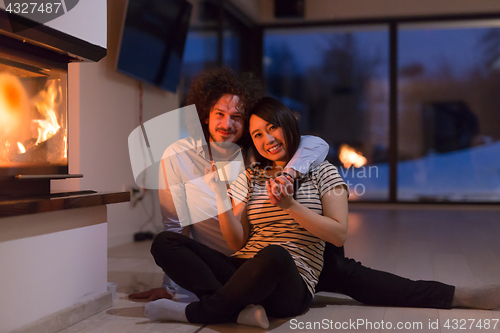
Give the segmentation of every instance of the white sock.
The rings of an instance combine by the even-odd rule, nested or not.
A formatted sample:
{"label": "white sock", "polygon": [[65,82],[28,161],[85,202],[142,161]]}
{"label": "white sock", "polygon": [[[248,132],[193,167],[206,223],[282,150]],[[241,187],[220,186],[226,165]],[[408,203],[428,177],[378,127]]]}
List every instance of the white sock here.
{"label": "white sock", "polygon": [[188,303],[183,303],[177,302],[167,299],[160,299],[155,301],[148,303],[145,307],[144,315],[148,318],[153,321],[171,321],[188,322],[185,312]]}
{"label": "white sock", "polygon": [[260,327],[266,329],[269,327],[269,321],[266,314],[265,309],[260,305],[255,305],[251,304],[244,308],[239,314],[237,319],[237,323],[242,325],[255,326]]}

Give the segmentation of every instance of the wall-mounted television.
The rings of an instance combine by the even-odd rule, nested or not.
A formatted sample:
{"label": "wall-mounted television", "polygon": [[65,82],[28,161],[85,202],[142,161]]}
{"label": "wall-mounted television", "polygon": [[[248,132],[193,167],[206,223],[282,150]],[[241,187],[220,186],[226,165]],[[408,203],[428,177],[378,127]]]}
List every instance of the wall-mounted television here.
{"label": "wall-mounted television", "polygon": [[184,49],[192,7],[190,3],[185,0],[128,0],[122,33],[117,65],[118,71],[132,77],[175,93],[179,80]]}

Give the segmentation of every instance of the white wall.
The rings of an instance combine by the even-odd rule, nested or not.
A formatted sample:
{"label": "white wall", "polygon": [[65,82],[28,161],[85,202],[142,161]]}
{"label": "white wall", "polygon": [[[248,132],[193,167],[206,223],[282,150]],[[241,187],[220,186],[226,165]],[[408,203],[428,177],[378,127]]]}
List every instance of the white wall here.
{"label": "white wall", "polygon": [[[60,31],[88,42],[92,44],[106,48],[106,15],[107,11],[106,0],[80,0],[74,8],[65,14],[45,24],[46,25]],[[6,9],[4,0],[0,0],[0,8]]]}
{"label": "white wall", "polygon": [[106,239],[107,235],[106,216],[106,206],[92,207],[4,218],[0,219],[0,291],[2,301],[0,303],[0,333],[8,332],[91,298],[106,291],[107,272]]}
{"label": "white wall", "polygon": [[[119,191],[137,186],[134,181],[128,152],[128,136],[139,124],[139,82],[117,72],[115,68],[125,6],[125,0],[108,0],[108,55],[97,63],[90,62],[69,64],[69,173],[74,174],[80,173],[85,176],[81,179],[69,179],[62,181],[52,181],[52,190],[69,191],[76,190]],[[139,204],[134,207],[128,202],[108,206],[108,248],[133,241],[133,235],[154,211],[154,219],[159,229],[162,230],[160,210],[156,191],[148,191],[143,202],[147,212]],[[143,84],[143,118],[144,122],[164,113],[179,108],[178,95]],[[164,131],[178,133],[180,120]],[[146,229],[154,231],[150,223]]]}
{"label": "white wall", "polygon": [[[78,73],[79,96],[78,107],[70,112],[78,112],[79,123],[78,134],[79,148],[78,169],[71,156],[76,151],[70,151],[70,173],[83,173],[84,177],[79,183],[80,190],[89,189],[100,191],[119,191],[136,185],[133,178],[128,151],[128,134],[139,125],[139,94],[138,81],[116,72],[116,57],[124,10],[125,0],[108,0],[108,55],[98,63],[71,64],[70,75],[74,72]],[[108,247],[114,246],[132,241],[133,234],[137,232],[152,210],[151,200],[155,200],[155,219],[158,225],[161,225],[159,206],[156,193],[152,191],[145,196],[144,203],[147,213],[138,205],[132,208],[130,202],[108,206]],[[175,109],[179,106],[177,95],[144,84],[143,108],[144,112],[144,122],[156,116]],[[179,130],[179,122],[164,130],[175,132]],[[70,128],[70,145],[74,142],[72,138],[73,128]],[[73,126],[71,118],[69,126]]]}
{"label": "white wall", "polygon": [[[109,56],[97,63],[85,63],[79,65],[80,69],[80,149],[79,153],[80,165],[79,172],[85,176],[80,182],[80,189],[91,189],[99,191],[119,191],[136,185],[133,178],[128,151],[128,134],[139,125],[139,91],[137,82],[115,73],[112,67],[113,63]],[[133,207],[128,203],[109,206],[108,212],[108,247],[132,241],[132,235],[139,230],[140,225],[148,218],[140,206]],[[174,109],[178,107],[176,95],[149,87],[145,87],[144,98],[145,121],[155,116]],[[152,210],[150,199],[156,199],[156,193],[150,192],[149,196],[144,201],[148,211]],[[158,204],[156,204],[156,221],[160,221]],[[172,124],[171,132],[178,130],[178,124]]]}

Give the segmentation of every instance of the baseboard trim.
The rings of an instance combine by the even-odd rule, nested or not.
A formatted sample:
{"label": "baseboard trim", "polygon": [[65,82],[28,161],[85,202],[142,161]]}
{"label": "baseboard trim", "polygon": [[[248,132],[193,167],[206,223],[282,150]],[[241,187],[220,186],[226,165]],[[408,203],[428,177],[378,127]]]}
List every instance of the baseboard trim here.
{"label": "baseboard trim", "polygon": [[112,293],[108,291],[88,299],[69,307],[47,316],[29,324],[14,330],[10,333],[53,333],[58,332],[92,316],[112,306]]}

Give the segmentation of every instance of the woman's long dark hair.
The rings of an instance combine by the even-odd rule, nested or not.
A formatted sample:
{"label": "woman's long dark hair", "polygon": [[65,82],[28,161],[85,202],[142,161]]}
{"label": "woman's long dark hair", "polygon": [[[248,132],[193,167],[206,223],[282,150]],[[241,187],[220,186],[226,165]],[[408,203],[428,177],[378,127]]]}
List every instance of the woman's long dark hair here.
{"label": "woman's long dark hair", "polygon": [[[256,115],[269,123],[282,128],[287,149],[287,154],[290,159],[293,156],[297,150],[299,146],[301,138],[298,121],[293,114],[283,103],[276,99],[271,97],[262,97],[255,105],[250,112],[247,118],[247,127],[249,130],[249,120],[252,115]],[[260,166],[266,166],[271,164],[271,162],[260,155],[254,147],[255,157]]]}

